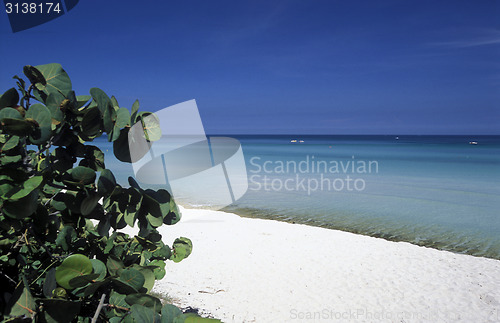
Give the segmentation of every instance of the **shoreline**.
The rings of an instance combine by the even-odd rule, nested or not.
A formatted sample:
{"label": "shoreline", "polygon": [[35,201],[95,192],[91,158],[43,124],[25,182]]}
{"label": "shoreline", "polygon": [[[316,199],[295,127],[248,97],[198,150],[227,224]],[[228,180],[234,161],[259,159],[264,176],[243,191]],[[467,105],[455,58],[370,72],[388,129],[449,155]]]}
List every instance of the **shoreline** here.
{"label": "shoreline", "polygon": [[[479,247],[471,247],[471,241],[467,244],[432,240],[432,238],[424,239],[411,238],[397,233],[396,229],[387,230],[387,232],[369,231],[364,231],[360,228],[353,228],[344,226],[325,223],[311,219],[306,220],[299,217],[293,217],[273,212],[266,214],[262,213],[262,210],[257,208],[233,208],[218,210],[221,212],[235,214],[243,218],[269,220],[293,224],[297,224],[351,233],[370,237],[383,239],[387,241],[396,242],[406,242],[418,246],[430,248],[442,251],[446,251],[454,253],[497,260],[500,260],[500,253],[490,252]],[[210,211],[210,208],[201,208],[194,206],[184,207],[188,210],[205,210]],[[453,231],[443,232],[443,235],[452,236],[456,233]]]}
{"label": "shoreline", "polygon": [[242,217],[235,214],[201,209],[182,209],[183,217],[177,225],[160,227],[164,242],[170,245],[176,237],[185,236],[193,240],[193,253],[180,263],[167,262],[165,278],[157,282],[153,290],[161,294],[166,294],[178,300],[178,306],[199,308],[201,313],[207,313],[226,322],[307,322],[324,321],[341,322],[358,321],[403,322],[442,321],[500,321],[500,260],[454,253],[415,245],[405,242],[397,242],[331,229],[277,221]]}

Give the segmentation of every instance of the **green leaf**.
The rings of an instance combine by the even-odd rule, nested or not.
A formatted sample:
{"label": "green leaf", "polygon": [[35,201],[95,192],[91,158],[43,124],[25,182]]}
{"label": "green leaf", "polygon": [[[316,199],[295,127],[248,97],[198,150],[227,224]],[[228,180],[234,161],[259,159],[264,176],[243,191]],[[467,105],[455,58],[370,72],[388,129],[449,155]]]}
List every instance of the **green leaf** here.
{"label": "green leaf", "polygon": [[116,98],[117,97],[111,96],[110,101],[111,99],[111,103],[115,111],[116,111],[120,108]]}
{"label": "green leaf", "polygon": [[118,292],[122,294],[129,294],[138,293],[138,290],[129,284],[119,279],[113,278],[111,278],[110,281],[112,282],[114,289]]}
{"label": "green leaf", "polygon": [[73,240],[77,238],[77,235],[73,227],[68,225],[69,226],[64,226],[59,232],[56,239],[56,246],[60,246],[63,250],[68,251],[71,244]]}
{"label": "green leaf", "polygon": [[20,155],[15,155],[13,156],[6,156],[0,157],[0,164],[5,165],[12,163],[17,163],[21,161],[22,160],[22,156]]}
{"label": "green leaf", "polygon": [[131,312],[130,312],[134,320],[134,322],[139,323],[159,323],[161,322],[160,317],[160,315],[151,309],[137,304],[133,304],[131,308]]}
{"label": "green leaf", "polygon": [[[23,137],[28,135],[32,133],[35,129],[35,125],[29,121],[16,119],[12,118],[2,118],[0,121],[0,128],[4,133]],[[4,111],[6,109],[0,110],[0,111]]]}
{"label": "green leaf", "polygon": [[161,323],[173,323],[175,318],[176,317],[182,314],[182,311],[177,307],[171,304],[164,304],[161,310]]}
{"label": "green leaf", "polygon": [[44,86],[46,85],[46,80],[44,76],[42,74],[37,68],[30,65],[26,65],[25,67],[24,65],[23,71],[26,76],[32,84],[39,83]]}
{"label": "green leaf", "polygon": [[96,102],[102,117],[104,129],[104,131],[108,133],[112,131],[113,127],[113,121],[116,117],[116,112],[112,106],[110,99],[105,92],[98,88],[93,88],[89,90],[92,97]]}
{"label": "green leaf", "polygon": [[87,297],[94,294],[98,289],[106,285],[111,285],[111,278],[109,277],[104,280],[95,282],[96,283],[92,283],[84,289],[83,295],[86,297]]}
{"label": "green leaf", "polygon": [[106,266],[111,276],[114,276],[118,274],[118,271],[124,268],[124,265],[122,261],[112,256],[108,256]]}
{"label": "green leaf", "polygon": [[16,147],[19,143],[19,137],[17,136],[13,136],[2,146],[1,151],[8,151]]}
{"label": "green leaf", "polygon": [[75,277],[69,280],[68,285],[72,288],[80,288],[85,286],[91,283],[94,283],[95,281],[99,276],[99,274],[95,273],[93,274],[83,275]]}
{"label": "green leaf", "polygon": [[94,146],[85,146],[85,156],[87,164],[86,166],[87,166],[97,171],[101,171],[105,169],[105,162],[104,164],[105,158],[104,154],[98,147]]}
{"label": "green leaf", "polygon": [[181,217],[181,213],[177,205],[173,199],[173,197],[170,201],[170,208],[169,206],[170,211],[164,218],[164,224],[171,225],[175,224],[180,221]]}
{"label": "green leaf", "polygon": [[66,96],[70,92],[72,88],[71,80],[65,71],[60,64],[54,63],[48,64],[35,66],[37,70],[41,72],[46,81],[45,88],[47,94],[57,91]]}
{"label": "green leaf", "polygon": [[4,118],[17,119],[22,120],[23,118],[20,112],[17,110],[13,108],[4,108],[0,110],[0,120],[2,120]]}
{"label": "green leaf", "polygon": [[0,109],[7,107],[14,107],[18,104],[19,100],[19,94],[15,88],[12,88],[8,90],[1,96],[0,97]]}
{"label": "green leaf", "polygon": [[151,226],[155,228],[161,226],[163,223],[163,216],[161,208],[159,202],[155,198],[151,196],[155,193],[153,190],[147,189],[149,190],[144,191],[143,198],[141,206],[141,210],[147,211],[146,216]]}
{"label": "green leaf", "polygon": [[109,97],[108,96],[105,92],[98,88],[90,88],[90,93],[93,99],[96,103],[101,113],[101,115],[104,115],[105,110],[110,106],[111,106],[111,102]]}
{"label": "green leaf", "polygon": [[23,316],[25,315],[32,318],[36,311],[36,305],[35,300],[32,295],[29,289],[29,285],[23,276],[23,283],[18,286],[11,297],[9,301],[9,308],[8,315],[15,316]]}
{"label": "green leaf", "polygon": [[76,277],[91,274],[93,269],[92,264],[89,258],[83,255],[79,254],[73,254],[66,258],[56,269],[56,280],[58,284],[62,287],[66,289],[71,289],[73,288],[69,283],[70,280]]}
{"label": "green leaf", "polygon": [[33,191],[39,187],[43,180],[43,176],[34,176],[25,181],[24,183],[15,190],[15,192],[11,192],[12,194],[13,195],[8,195],[9,199],[12,200],[18,200],[25,197],[31,193]]}
{"label": "green leaf", "polygon": [[94,209],[97,205],[101,197],[97,194],[95,193],[91,193],[86,197],[84,198],[80,207],[80,213],[83,215],[89,215]]}
{"label": "green leaf", "polygon": [[55,268],[53,268],[48,271],[43,284],[43,293],[46,298],[50,298],[53,296],[53,292],[54,290],[57,286],[55,275]]}
{"label": "green leaf", "polygon": [[83,133],[89,138],[93,138],[101,134],[102,120],[99,108],[95,107],[87,109],[85,113],[81,122],[81,129]]}
{"label": "green leaf", "polygon": [[97,259],[93,259],[89,260],[91,261],[93,269],[93,273],[99,274],[99,275],[95,280],[99,281],[104,280],[107,274],[107,269],[105,264],[101,261]]}
{"label": "green leaf", "polygon": [[128,268],[123,270],[119,273],[120,280],[130,285],[136,289],[138,290],[142,288],[145,282],[145,278],[143,274],[139,271],[135,269],[132,268]]}
{"label": "green leaf", "polygon": [[149,308],[159,313],[161,310],[162,306],[161,301],[157,298],[147,294],[141,293],[138,293],[134,294],[130,294],[125,297],[125,301],[130,305],[138,304]]}
{"label": "green leaf", "polygon": [[43,312],[44,318],[47,323],[52,323],[71,322],[77,316],[80,311],[81,307],[81,303],[73,301],[58,299],[45,299],[42,301],[43,305]]}
{"label": "green leaf", "polygon": [[121,129],[127,126],[130,126],[130,115],[128,109],[124,108],[119,108],[118,112],[117,110],[115,126]]}
{"label": "green leaf", "polygon": [[141,272],[145,279],[145,283],[144,281],[143,287],[146,288],[147,292],[151,291],[154,285],[155,281],[155,276],[153,270],[136,264],[135,264],[131,267]]}
{"label": "green leaf", "polygon": [[[129,308],[129,304],[125,302],[125,299],[126,295],[118,293],[115,291],[111,291],[109,300],[109,304],[117,307],[124,308]],[[116,308],[113,310],[115,315],[117,315],[121,316],[127,311],[125,310]]]}
{"label": "green leaf", "polygon": [[172,246],[172,247],[174,251],[170,259],[174,261],[175,262],[179,262],[184,259],[188,257],[192,251],[192,243],[190,239],[184,237],[180,237],[175,240]]}
{"label": "green leaf", "polygon": [[145,135],[146,140],[151,141],[156,141],[160,139],[161,137],[160,119],[154,114],[149,112],[142,112],[140,115],[140,122],[142,123],[142,127]]}
{"label": "green leaf", "polygon": [[139,102],[137,99],[133,104],[131,110],[131,124],[135,124],[137,120],[136,119],[139,109]]}
{"label": "green leaf", "polygon": [[30,216],[36,211],[39,193],[38,188],[26,196],[18,200],[12,201],[5,201],[3,206],[3,210],[4,214],[11,218],[18,219],[22,219]]}
{"label": "green leaf", "polygon": [[107,196],[111,194],[114,190],[116,186],[116,180],[113,174],[110,170],[106,169],[103,169],[105,170],[102,170],[99,178],[97,186],[98,186],[98,192],[103,196]]}
{"label": "green leaf", "polygon": [[68,210],[73,213],[78,213],[78,215],[81,211],[81,208],[84,198],[85,200],[86,194],[83,192],[66,191],[63,197],[63,199],[64,203],[67,209],[62,211],[66,211]]}
{"label": "green leaf", "polygon": [[131,227],[133,227],[137,218],[138,214],[138,210],[139,212],[143,197],[141,193],[136,189],[135,189],[131,187],[126,190],[128,194],[129,199],[128,199],[126,208],[124,214],[124,219],[127,224]]}
{"label": "green leaf", "polygon": [[38,126],[35,131],[31,136],[30,139],[33,144],[40,144],[45,142],[49,139],[51,135],[52,125],[52,117],[51,113],[48,108],[41,104],[35,104],[30,107],[26,113],[25,118],[28,121],[33,120]]}
{"label": "green leaf", "polygon": [[78,109],[79,109],[85,105],[88,101],[92,99],[92,97],[88,95],[78,95],[80,96],[76,96],[76,104],[75,108]]}
{"label": "green leaf", "polygon": [[116,139],[113,143],[113,150],[115,157],[119,160],[123,162],[131,163],[132,161],[130,153],[128,136],[130,128],[125,128],[121,130],[118,139]]}
{"label": "green leaf", "polygon": [[[165,266],[166,265],[164,261],[162,260],[154,260],[148,265],[153,266],[157,267],[153,269],[153,270],[155,277],[156,280],[160,280],[164,277],[166,273]],[[169,256],[168,255],[167,260],[170,256],[170,253]]]}
{"label": "green leaf", "polygon": [[96,174],[94,170],[90,168],[82,166],[78,166],[72,169],[71,169],[67,172],[70,176],[72,181],[82,185],[86,185],[94,183],[96,178]]}
{"label": "green leaf", "polygon": [[62,102],[66,99],[61,93],[57,92],[53,92],[48,95],[48,96],[46,100],[46,106],[50,112],[51,113],[53,129],[54,129],[56,125],[60,124],[62,121],[64,116],[61,107]]}

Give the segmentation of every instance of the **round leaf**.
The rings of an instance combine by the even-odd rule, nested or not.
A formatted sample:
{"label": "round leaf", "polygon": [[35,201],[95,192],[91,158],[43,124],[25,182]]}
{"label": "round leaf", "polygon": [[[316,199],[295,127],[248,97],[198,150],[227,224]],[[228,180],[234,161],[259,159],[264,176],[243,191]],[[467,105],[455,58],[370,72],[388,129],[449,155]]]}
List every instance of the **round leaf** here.
{"label": "round leaf", "polygon": [[100,196],[95,193],[93,193],[84,198],[80,207],[80,213],[83,215],[87,215],[91,213],[97,205],[100,198]]}
{"label": "round leaf", "polygon": [[143,287],[143,286],[145,282],[145,278],[143,274],[139,271],[135,269],[131,268],[129,268],[121,271],[119,275],[121,281],[125,282],[133,287],[138,290]]}
{"label": "round leaf", "polygon": [[71,91],[72,87],[71,81],[69,77],[65,71],[60,64],[54,63],[49,64],[41,65],[36,66],[36,69],[41,72],[46,81],[45,87],[47,94],[53,92],[59,92],[64,95],[66,95]]}
{"label": "round leaf", "polygon": [[145,135],[146,140],[151,141],[155,141],[160,139],[161,137],[160,119],[154,114],[149,112],[143,112],[140,116],[140,122],[142,123],[142,127]]}
{"label": "round leaf", "polygon": [[15,107],[17,104],[19,100],[19,94],[15,88],[12,88],[8,90],[1,96],[0,97],[0,109],[6,107]]}
{"label": "round leaf", "polygon": [[26,196],[18,200],[12,201],[5,201],[3,206],[3,210],[4,214],[12,218],[19,219],[25,218],[31,215],[36,211],[38,202],[39,191],[40,190],[36,189]]}
{"label": "round leaf", "polygon": [[47,107],[41,104],[34,104],[27,111],[25,116],[26,120],[34,120],[38,126],[35,132],[31,135],[30,139],[33,144],[38,144],[42,143],[46,141],[50,138],[51,134],[52,117],[51,113]]}
{"label": "round leaf", "polygon": [[73,254],[65,259],[56,269],[56,282],[62,287],[66,289],[71,289],[73,288],[69,283],[70,280],[76,277],[91,274],[93,269],[92,263],[89,258],[83,255],[79,254]]}
{"label": "round leaf", "polygon": [[174,321],[174,318],[182,314],[182,311],[177,307],[171,304],[165,304],[162,308],[161,310],[162,322],[169,322],[169,323]]}
{"label": "round leaf", "polygon": [[53,92],[48,95],[48,96],[45,103],[51,114],[52,120],[53,130],[55,126],[62,122],[63,118],[63,113],[61,109],[61,105],[64,100],[66,99],[61,93],[57,92]]}
{"label": "round leaf", "polygon": [[102,121],[100,112],[98,108],[94,107],[95,108],[88,108],[81,122],[81,130],[87,137],[92,138],[99,135],[101,133]]}
{"label": "round leaf", "polygon": [[[30,134],[34,131],[34,124],[24,120],[20,120],[16,118],[2,118],[0,122],[0,129],[5,133],[13,135],[22,136],[26,136]],[[4,109],[0,111],[6,110]]]}
{"label": "round leaf", "polygon": [[129,305],[133,305],[136,304],[144,306],[154,310],[154,311],[159,312],[161,311],[162,305],[159,299],[147,294],[138,293],[134,294],[126,295],[125,300]]}
{"label": "round leaf", "polygon": [[105,264],[101,261],[97,259],[93,259],[89,260],[91,261],[94,273],[99,274],[99,276],[94,280],[100,281],[104,279],[106,277],[107,273],[107,269]]}
{"label": "round leaf", "polygon": [[129,131],[130,128],[125,128],[121,130],[118,139],[116,139],[113,143],[113,150],[115,157],[119,160],[123,162],[131,163],[132,161],[129,146],[129,141],[128,137]]}
{"label": "round leaf", "polygon": [[15,192],[12,192],[12,195],[8,197],[11,200],[18,200],[26,196],[39,187],[43,180],[43,176],[34,176],[25,181]]}
{"label": "round leaf", "polygon": [[103,195],[107,195],[106,196],[111,194],[115,188],[116,184],[116,180],[113,174],[110,170],[106,169],[104,169],[103,171],[102,169],[98,182],[98,190],[99,194]]}
{"label": "round leaf", "polygon": [[116,114],[116,119],[115,126],[119,128],[120,129],[130,125],[130,114],[127,108],[119,108]]}
{"label": "round leaf", "polygon": [[17,136],[13,136],[2,146],[1,151],[7,151],[12,149],[16,147],[19,143],[19,137]]}
{"label": "round leaf", "polygon": [[23,118],[21,114],[18,110],[11,108],[4,108],[0,110],[0,120],[4,118],[6,118],[17,119],[22,120]]}
{"label": "round leaf", "polygon": [[46,80],[42,73],[36,68],[30,65],[26,65],[25,67],[24,65],[23,71],[24,73],[31,83],[41,83],[41,85],[46,85]]}
{"label": "round leaf", "polygon": [[96,174],[94,170],[90,168],[82,166],[78,166],[68,171],[68,173],[73,181],[79,183],[77,184],[87,185],[95,182],[96,176]]}
{"label": "round leaf", "polygon": [[179,262],[189,256],[192,250],[192,243],[190,239],[184,237],[180,237],[175,240],[172,247],[174,251],[170,259],[174,261],[175,262]]}

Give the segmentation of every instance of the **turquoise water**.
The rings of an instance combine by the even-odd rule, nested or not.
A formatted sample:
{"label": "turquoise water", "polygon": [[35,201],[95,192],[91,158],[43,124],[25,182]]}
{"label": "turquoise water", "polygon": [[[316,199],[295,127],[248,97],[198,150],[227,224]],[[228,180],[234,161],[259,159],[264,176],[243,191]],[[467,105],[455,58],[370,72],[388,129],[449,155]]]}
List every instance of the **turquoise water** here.
{"label": "turquoise water", "polygon": [[[500,259],[500,136],[299,136],[231,136],[240,140],[245,158],[249,180],[249,189],[243,197],[223,210],[251,217],[268,218],[332,228],[418,244],[457,252]],[[129,165],[118,165],[110,159],[107,166],[115,171],[122,183],[132,171]],[[470,141],[477,141],[478,145],[470,145]],[[195,205],[199,207],[211,207],[208,205]]]}

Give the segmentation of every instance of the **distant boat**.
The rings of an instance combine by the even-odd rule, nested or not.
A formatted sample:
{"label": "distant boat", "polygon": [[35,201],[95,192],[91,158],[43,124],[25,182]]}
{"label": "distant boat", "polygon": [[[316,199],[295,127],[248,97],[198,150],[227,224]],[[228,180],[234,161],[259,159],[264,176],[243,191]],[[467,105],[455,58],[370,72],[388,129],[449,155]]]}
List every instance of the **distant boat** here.
{"label": "distant boat", "polygon": [[289,142],[293,143],[296,143],[297,141],[298,140],[294,139]]}
{"label": "distant boat", "polygon": [[302,143],[305,141],[303,140],[298,141],[301,143]]}
{"label": "distant boat", "polygon": [[472,145],[476,145],[479,143],[476,141],[470,141],[469,144]]}
{"label": "distant boat", "polygon": [[397,136],[394,138],[397,140],[399,140],[399,137]]}

